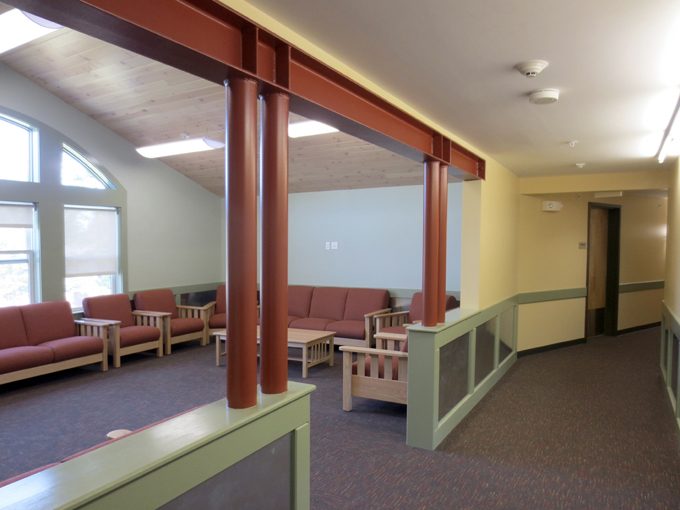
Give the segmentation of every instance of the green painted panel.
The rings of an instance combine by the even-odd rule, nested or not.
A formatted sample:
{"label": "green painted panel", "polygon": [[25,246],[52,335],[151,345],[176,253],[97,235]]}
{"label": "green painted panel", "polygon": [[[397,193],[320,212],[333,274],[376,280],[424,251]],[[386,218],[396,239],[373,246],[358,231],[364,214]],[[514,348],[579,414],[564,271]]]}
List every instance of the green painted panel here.
{"label": "green painted panel", "polygon": [[570,289],[561,289],[523,293],[517,294],[517,304],[526,304],[550,301],[564,300],[587,297],[587,288],[572,288]]}

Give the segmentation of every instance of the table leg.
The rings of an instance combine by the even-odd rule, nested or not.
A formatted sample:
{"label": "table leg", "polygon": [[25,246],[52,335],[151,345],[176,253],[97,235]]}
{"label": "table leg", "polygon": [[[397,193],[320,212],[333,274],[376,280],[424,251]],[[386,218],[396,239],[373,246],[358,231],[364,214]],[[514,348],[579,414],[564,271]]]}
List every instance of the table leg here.
{"label": "table leg", "polygon": [[303,345],[302,353],[303,357],[302,362],[302,376],[303,378],[307,378],[308,370],[308,354],[309,344],[305,345]]}
{"label": "table leg", "polygon": [[219,336],[216,336],[215,347],[215,358],[216,366],[220,367],[220,348],[221,340]]}
{"label": "table leg", "polygon": [[334,335],[331,335],[329,339],[329,345],[330,349],[329,356],[329,366],[332,367],[334,366]]}

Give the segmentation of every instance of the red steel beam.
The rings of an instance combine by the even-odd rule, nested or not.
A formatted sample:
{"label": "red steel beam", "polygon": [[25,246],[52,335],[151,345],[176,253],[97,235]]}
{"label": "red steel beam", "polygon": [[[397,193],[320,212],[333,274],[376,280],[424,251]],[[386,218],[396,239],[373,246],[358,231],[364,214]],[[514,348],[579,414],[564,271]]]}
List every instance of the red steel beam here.
{"label": "red steel beam", "polygon": [[[420,161],[434,159],[453,168],[451,173],[462,180],[484,178],[485,163],[482,158],[445,137],[434,129],[316,59],[289,45],[275,35],[214,0],[166,0],[162,3],[133,0],[6,0],[10,4],[120,46],[221,84],[223,80],[236,75],[244,75],[257,79],[261,89],[273,88],[290,96],[293,111],[300,102],[291,100],[298,98],[332,112],[351,121],[349,126],[343,123],[343,130],[394,151],[394,140],[405,147],[404,154],[410,157],[416,152]],[[377,138],[368,132],[383,134],[384,139]]]}
{"label": "red steel beam", "polygon": [[261,193],[262,215],[262,273],[261,296],[261,383],[263,393],[275,394],[287,391],[288,367],[287,340],[288,308],[288,135],[289,99],[286,95],[275,92],[264,95],[262,107],[263,111],[262,132],[262,160]]}
{"label": "red steel beam", "polygon": [[439,245],[438,258],[438,297],[437,322],[444,322],[446,311],[446,284],[447,262],[447,218],[448,196],[448,170],[446,165],[440,164],[439,171],[439,236],[438,241]]}

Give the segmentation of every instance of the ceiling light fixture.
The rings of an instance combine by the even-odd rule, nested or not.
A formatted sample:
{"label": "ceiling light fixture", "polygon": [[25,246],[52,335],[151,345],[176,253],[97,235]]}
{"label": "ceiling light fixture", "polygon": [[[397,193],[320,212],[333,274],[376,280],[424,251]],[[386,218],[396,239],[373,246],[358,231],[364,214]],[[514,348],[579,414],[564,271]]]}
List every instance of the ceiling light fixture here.
{"label": "ceiling light fixture", "polygon": [[203,138],[186,139],[177,141],[141,147],[135,149],[139,154],[147,158],[157,158],[170,156],[204,151],[223,148],[225,144],[218,141],[203,137]]}
{"label": "ceiling light fixture", "polygon": [[305,121],[301,122],[289,124],[288,129],[288,136],[291,138],[295,138],[318,135],[323,134],[337,132],[338,129],[320,122],[314,121]]}
{"label": "ceiling light fixture", "polygon": [[0,15],[0,54],[48,34],[62,27],[57,24],[34,15],[22,12],[18,9],[12,9]]}
{"label": "ceiling light fixture", "polygon": [[579,162],[574,165],[580,169],[584,168],[586,165],[586,163],[584,162]]}
{"label": "ceiling light fixture", "polygon": [[557,102],[559,98],[560,93],[558,89],[550,88],[541,89],[534,91],[529,94],[529,98],[530,102],[534,104],[541,105],[551,104]]}
{"label": "ceiling light fixture", "polygon": [[679,96],[674,110],[663,136],[658,150],[656,156],[659,164],[662,164],[665,160],[667,156],[672,156],[680,154],[680,123],[678,113],[680,106],[680,96]]}

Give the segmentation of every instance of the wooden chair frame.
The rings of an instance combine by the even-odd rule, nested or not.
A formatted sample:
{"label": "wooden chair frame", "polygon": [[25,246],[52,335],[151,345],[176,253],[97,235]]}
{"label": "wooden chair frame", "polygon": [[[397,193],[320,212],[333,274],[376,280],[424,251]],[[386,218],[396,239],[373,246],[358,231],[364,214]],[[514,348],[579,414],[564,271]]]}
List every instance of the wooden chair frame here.
{"label": "wooden chair frame", "polygon": [[[389,349],[346,346],[339,347],[343,354],[343,410],[352,411],[352,397],[360,397],[397,403],[407,404],[407,367],[408,353],[397,350],[401,340],[390,340],[384,344],[380,343],[380,347],[389,347]],[[398,380],[392,380],[392,359],[398,359]],[[383,356],[384,375],[380,378],[378,356]],[[352,365],[357,362],[357,374],[352,374]],[[370,359],[370,370],[366,370],[366,358]]]}
{"label": "wooden chair frame", "polygon": [[[165,346],[165,355],[171,354],[172,345],[188,341],[196,340],[200,340],[200,345],[204,346],[208,344],[208,324],[209,310],[213,305],[209,303],[201,306],[177,305],[179,318],[197,318],[203,320],[203,329],[199,331],[189,333],[182,335],[171,336],[170,325],[170,315],[164,318]],[[147,310],[143,313],[149,313]]]}

